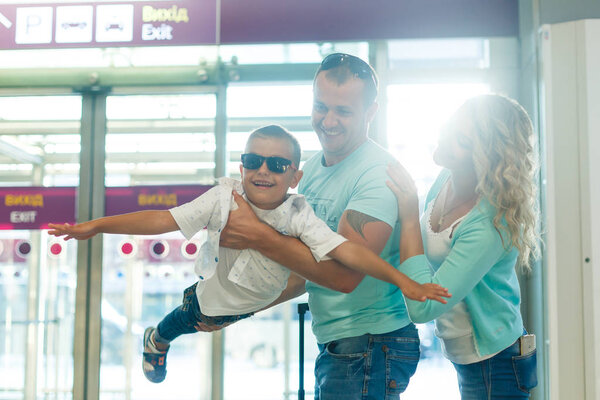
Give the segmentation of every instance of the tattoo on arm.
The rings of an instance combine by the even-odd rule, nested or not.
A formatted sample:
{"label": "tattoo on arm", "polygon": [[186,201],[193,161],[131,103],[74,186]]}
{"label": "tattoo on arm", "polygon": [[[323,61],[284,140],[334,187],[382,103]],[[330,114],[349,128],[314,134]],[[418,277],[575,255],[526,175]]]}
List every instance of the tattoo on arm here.
{"label": "tattoo on arm", "polygon": [[346,218],[350,226],[358,233],[364,238],[366,239],[363,233],[363,228],[367,223],[372,222],[379,222],[380,220],[370,216],[354,210],[346,210]]}

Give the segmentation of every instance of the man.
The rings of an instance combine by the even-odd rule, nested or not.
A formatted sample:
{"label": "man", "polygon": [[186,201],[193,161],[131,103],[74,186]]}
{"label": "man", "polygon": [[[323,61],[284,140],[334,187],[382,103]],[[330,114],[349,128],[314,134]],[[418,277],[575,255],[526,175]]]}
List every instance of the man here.
{"label": "man", "polygon": [[[419,342],[417,330],[408,317],[401,292],[396,287],[350,270],[331,260],[316,263],[309,251],[299,240],[278,233],[258,220],[241,201],[240,208],[232,213],[227,227],[221,236],[224,247],[253,248],[297,273],[290,278],[287,288],[276,303],[290,299],[308,291],[314,332],[319,344],[320,353],[315,364],[315,400],[357,399],[398,399],[416,368],[419,357]],[[386,167],[394,158],[368,138],[368,128],[377,110],[378,79],[372,68],[358,57],[337,53],[328,56],[323,60],[315,76],[312,124],[323,150],[306,162],[298,191],[305,195],[317,215],[333,229],[350,240],[365,245],[393,265],[398,265],[399,227],[397,221],[397,205],[394,195],[386,186]]]}

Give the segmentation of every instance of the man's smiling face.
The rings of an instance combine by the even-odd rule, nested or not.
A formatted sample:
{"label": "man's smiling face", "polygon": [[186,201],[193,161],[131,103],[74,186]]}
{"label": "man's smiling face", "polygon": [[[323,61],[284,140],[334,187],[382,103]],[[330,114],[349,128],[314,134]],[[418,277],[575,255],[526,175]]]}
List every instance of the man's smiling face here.
{"label": "man's smiling face", "polygon": [[314,81],[313,90],[314,97],[311,117],[313,128],[318,136],[328,165],[336,164],[345,158],[367,140],[368,127],[377,109],[376,102],[365,106],[364,99],[365,82],[360,79],[353,77],[342,83],[337,82],[327,77],[327,71],[319,73]]}

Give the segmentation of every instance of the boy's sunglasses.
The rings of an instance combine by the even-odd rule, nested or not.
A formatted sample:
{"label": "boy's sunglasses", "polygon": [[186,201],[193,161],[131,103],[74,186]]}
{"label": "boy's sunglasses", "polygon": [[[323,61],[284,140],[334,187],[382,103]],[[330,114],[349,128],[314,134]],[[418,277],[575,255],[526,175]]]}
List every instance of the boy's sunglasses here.
{"label": "boy's sunglasses", "polygon": [[243,168],[251,170],[255,170],[260,168],[266,160],[267,168],[272,172],[281,174],[286,172],[289,168],[296,169],[292,165],[292,161],[288,159],[281,157],[266,157],[251,153],[246,153],[241,155],[241,160]]}
{"label": "boy's sunglasses", "polygon": [[378,80],[370,66],[363,60],[355,56],[343,53],[333,53],[324,58],[321,63],[320,70],[329,70],[343,65],[347,66],[350,71],[355,74],[358,78],[372,82],[376,89],[378,85]]}

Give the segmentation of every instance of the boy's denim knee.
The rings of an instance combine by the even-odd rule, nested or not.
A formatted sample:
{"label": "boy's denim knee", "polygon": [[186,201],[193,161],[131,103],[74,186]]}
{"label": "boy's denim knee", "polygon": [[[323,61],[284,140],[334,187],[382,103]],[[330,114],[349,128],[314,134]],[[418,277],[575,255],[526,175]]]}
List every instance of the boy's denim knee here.
{"label": "boy's denim knee", "polygon": [[404,328],[384,334],[373,335],[369,334],[332,341],[324,345],[319,345],[320,353],[316,360],[315,371],[315,400],[386,400],[399,399],[400,394],[405,390],[411,377],[414,373],[419,359],[419,342],[418,333],[414,325],[410,324]]}
{"label": "boy's denim knee", "polygon": [[182,304],[163,318],[157,326],[157,331],[155,334],[155,340],[162,343],[168,343],[183,334],[187,334],[196,332],[194,327],[198,319],[200,311],[195,292],[196,284],[184,290]]}
{"label": "boy's denim knee", "polygon": [[155,334],[155,340],[162,343],[168,343],[183,334],[188,334],[197,332],[195,326],[199,323],[218,326],[237,321],[253,315],[253,313],[249,313],[240,315],[216,316],[207,316],[202,313],[197,299],[196,290],[197,283],[184,290],[182,304],[166,316],[163,319],[157,326],[157,334]]}

